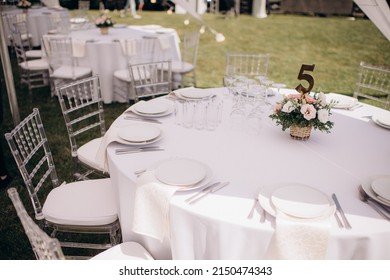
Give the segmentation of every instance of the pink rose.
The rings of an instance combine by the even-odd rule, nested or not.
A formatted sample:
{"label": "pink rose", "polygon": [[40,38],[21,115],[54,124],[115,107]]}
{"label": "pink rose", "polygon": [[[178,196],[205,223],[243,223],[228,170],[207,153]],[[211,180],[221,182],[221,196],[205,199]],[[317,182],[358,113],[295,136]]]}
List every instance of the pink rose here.
{"label": "pink rose", "polygon": [[274,109],[275,112],[280,112],[282,109],[281,102],[280,104],[279,102],[275,104]]}
{"label": "pink rose", "polygon": [[305,98],[307,103],[312,104],[316,102],[316,100],[311,96],[307,94],[306,93]]}
{"label": "pink rose", "polygon": [[315,118],[316,116],[316,110],[314,106],[310,104],[304,104],[303,106],[302,104],[301,110],[300,110],[306,120],[310,120]]}

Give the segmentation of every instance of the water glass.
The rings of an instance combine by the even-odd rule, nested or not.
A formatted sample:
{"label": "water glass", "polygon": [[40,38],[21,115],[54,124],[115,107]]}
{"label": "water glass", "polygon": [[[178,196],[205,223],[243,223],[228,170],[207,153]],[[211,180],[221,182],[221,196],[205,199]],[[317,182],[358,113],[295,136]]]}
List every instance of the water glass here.
{"label": "water glass", "polygon": [[259,107],[256,107],[250,112],[246,118],[245,124],[245,128],[247,133],[256,135],[260,133],[263,125],[264,111],[263,113],[262,107],[258,106]]}
{"label": "water glass", "polygon": [[216,98],[212,98],[208,100],[206,108],[206,126],[207,130],[215,130],[219,125],[221,121],[222,109],[222,102],[220,99]]}
{"label": "water glass", "polygon": [[175,124],[178,125],[182,125],[183,121],[184,101],[182,100],[175,100],[174,103],[174,116]]}
{"label": "water glass", "polygon": [[206,100],[195,100],[190,102],[194,102],[194,117],[193,121],[194,125],[195,128],[201,130],[205,128],[206,124],[206,118],[208,101]]}
{"label": "water glass", "polygon": [[194,115],[195,111],[196,101],[190,100],[186,100],[183,104],[183,126],[187,128],[189,128],[193,127],[194,121]]}

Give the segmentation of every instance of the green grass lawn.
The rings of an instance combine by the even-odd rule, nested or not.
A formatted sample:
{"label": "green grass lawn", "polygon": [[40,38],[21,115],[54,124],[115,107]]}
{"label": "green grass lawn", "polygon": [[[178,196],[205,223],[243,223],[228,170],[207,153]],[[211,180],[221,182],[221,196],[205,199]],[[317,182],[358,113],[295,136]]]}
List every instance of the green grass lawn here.
{"label": "green grass lawn", "polygon": [[[221,44],[216,42],[212,33],[206,31],[201,37],[197,68],[198,87],[220,87],[224,71],[226,52],[249,53],[270,53],[269,77],[274,81],[283,83],[292,88],[299,84],[297,77],[301,64],[316,64],[314,74],[315,82],[314,89],[326,92],[336,92],[352,95],[360,61],[378,65],[390,65],[390,43],[380,32],[371,21],[363,18],[352,19],[345,17],[318,17],[295,15],[272,14],[265,19],[260,19],[247,15],[226,19],[222,16],[207,14],[202,18],[213,28],[227,38]],[[19,86],[15,59],[11,54],[14,71],[15,84],[21,119],[27,116],[36,107],[40,109],[60,179],[68,181],[72,180],[70,148],[64,123],[57,99],[51,98],[49,90],[35,90],[30,97],[26,89]],[[5,190],[0,190],[0,208],[2,212],[0,226],[0,259],[22,260],[34,258],[28,241]],[[142,19],[118,18],[119,14],[111,13],[115,22],[137,25],[156,24],[176,29],[181,37],[185,32],[199,30],[202,25],[190,18],[190,25],[183,25],[186,15],[169,15],[164,12],[145,12],[142,13]],[[3,135],[1,141],[5,156],[5,161],[13,179],[12,186],[17,187],[28,211],[32,214],[32,207]],[[4,82],[3,74],[1,72],[4,113],[4,120],[1,130],[1,135],[13,129],[13,124]],[[126,104],[105,104],[107,126],[126,108]],[[91,18],[97,15],[98,11],[90,11]]]}

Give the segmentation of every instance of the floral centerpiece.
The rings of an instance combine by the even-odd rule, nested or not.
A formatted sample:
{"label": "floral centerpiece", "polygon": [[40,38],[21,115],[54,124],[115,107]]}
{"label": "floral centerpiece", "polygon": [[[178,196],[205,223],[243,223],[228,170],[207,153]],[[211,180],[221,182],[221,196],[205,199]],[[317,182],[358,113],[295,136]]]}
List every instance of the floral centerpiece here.
{"label": "floral centerpiece", "polygon": [[102,34],[107,34],[108,32],[108,28],[113,26],[114,23],[113,22],[111,18],[108,14],[105,13],[101,15],[96,19],[95,24],[98,28],[100,28]]}
{"label": "floral centerpiece", "polygon": [[31,7],[32,6],[31,2],[30,2],[26,0],[22,0],[18,2],[16,6],[19,8],[23,9],[27,9]]}
{"label": "floral centerpiece", "polygon": [[271,119],[275,120],[277,125],[281,125],[283,131],[290,127],[290,135],[294,138],[304,140],[308,139],[312,128],[329,133],[334,124],[329,118],[331,114],[331,109],[334,105],[334,102],[328,103],[326,100],[326,95],[321,92],[316,94],[304,93],[291,94],[284,97],[281,102],[277,102],[275,105],[273,114],[269,115]]}

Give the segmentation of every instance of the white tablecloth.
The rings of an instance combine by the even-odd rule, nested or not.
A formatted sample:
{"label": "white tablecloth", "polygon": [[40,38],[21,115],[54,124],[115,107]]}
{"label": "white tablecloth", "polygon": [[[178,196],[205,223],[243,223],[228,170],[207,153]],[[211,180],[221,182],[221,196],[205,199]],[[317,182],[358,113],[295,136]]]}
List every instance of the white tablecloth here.
{"label": "white tablecloth", "polygon": [[[62,15],[69,15],[69,11],[63,7],[59,10],[55,8],[47,7],[40,7],[38,8],[32,8],[28,9],[28,26],[29,32],[32,36],[32,45],[35,47],[39,47],[41,44],[41,39],[43,35],[48,33],[51,28],[50,14],[59,13]],[[8,9],[3,11],[3,13],[11,14],[20,13],[22,9],[14,8],[12,9]],[[8,24],[5,22],[5,18],[3,18],[5,38],[7,38],[10,33],[8,28]],[[10,44],[9,40],[7,44]]]}
{"label": "white tablecloth", "polygon": [[180,54],[179,39],[176,30],[165,34],[156,34],[155,30],[147,27],[137,26],[130,26],[122,28],[110,28],[108,35],[101,35],[98,28],[84,30],[72,31],[70,34],[73,40],[95,40],[85,45],[85,56],[78,59],[80,66],[90,66],[95,74],[99,74],[104,103],[121,102],[128,102],[119,96],[115,96],[113,88],[113,73],[119,69],[123,69],[127,67],[127,60],[119,41],[128,38],[140,38],[143,36],[154,35],[165,36],[170,47],[162,47],[161,44],[157,44],[155,60],[176,60],[181,58]]}
{"label": "white tablecloth", "polygon": [[[166,149],[162,152],[154,152],[124,155],[115,155],[114,149],[120,144],[111,144],[107,150],[111,179],[116,189],[123,237],[123,241],[136,240],[142,244],[158,259],[264,259],[276,259],[274,243],[275,219],[268,214],[266,223],[259,223],[259,215],[261,208],[257,208],[253,218],[246,219],[253,204],[253,199],[260,186],[285,182],[292,182],[304,184],[314,187],[329,195],[336,193],[353,228],[349,230],[339,228],[332,215],[329,244],[326,259],[390,259],[390,223],[381,218],[374,210],[359,200],[357,188],[363,179],[374,174],[390,174],[390,130],[380,127],[364,116],[370,115],[381,110],[370,106],[365,106],[352,111],[334,109],[332,117],[335,125],[330,134],[313,131],[309,141],[303,142],[291,139],[288,132],[284,132],[269,119],[259,135],[251,135],[244,132],[230,129],[228,118],[231,102],[224,100],[224,119],[221,126],[215,131],[188,129],[174,124],[173,116],[161,118],[164,137],[158,144]],[[215,181],[230,181],[230,185],[192,205],[188,205],[184,200],[195,192],[177,192],[170,201],[170,239],[166,238],[163,243],[132,232],[132,220],[136,177],[133,172],[150,166],[159,161],[176,156],[195,159],[204,162],[213,169]],[[124,126],[131,122],[120,117],[112,125]],[[214,89],[219,93],[226,89]]]}

